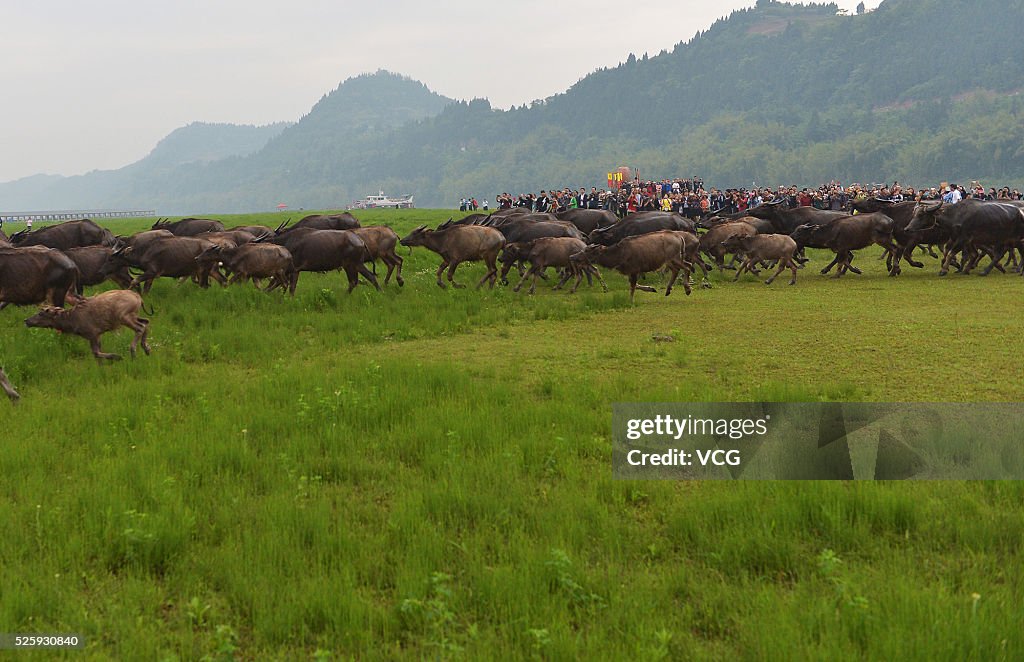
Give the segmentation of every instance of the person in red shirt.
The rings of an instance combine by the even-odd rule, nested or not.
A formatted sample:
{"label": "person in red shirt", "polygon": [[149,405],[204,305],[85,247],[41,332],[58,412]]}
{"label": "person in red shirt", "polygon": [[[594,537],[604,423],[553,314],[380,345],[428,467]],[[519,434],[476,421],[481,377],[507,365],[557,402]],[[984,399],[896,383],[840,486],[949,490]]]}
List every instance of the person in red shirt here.
{"label": "person in red shirt", "polygon": [[811,196],[805,188],[798,197],[798,202],[801,207],[808,207],[812,206],[813,201]]}

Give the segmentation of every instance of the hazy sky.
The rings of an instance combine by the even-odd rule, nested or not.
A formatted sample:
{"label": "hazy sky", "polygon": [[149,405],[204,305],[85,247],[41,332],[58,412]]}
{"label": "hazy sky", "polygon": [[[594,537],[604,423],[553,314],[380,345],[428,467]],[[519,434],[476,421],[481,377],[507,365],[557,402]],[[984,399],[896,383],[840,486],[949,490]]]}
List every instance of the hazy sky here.
{"label": "hazy sky", "polygon": [[[512,3],[462,0],[408,1],[292,0],[286,3],[261,0],[92,0],[40,0],[33,2],[10,0],[0,3],[0,182],[38,173],[69,175],[124,166],[145,156],[169,132],[192,121],[256,124],[298,120],[316,101],[348,77],[383,68],[418,79],[437,92],[455,98],[487,97],[497,107],[525,103],[561,92],[597,67],[617,65],[631,53],[653,55],[689,38],[735,8],[754,5],[754,0],[640,0],[628,3],[599,0],[520,1]],[[837,3],[852,12],[857,1]]]}

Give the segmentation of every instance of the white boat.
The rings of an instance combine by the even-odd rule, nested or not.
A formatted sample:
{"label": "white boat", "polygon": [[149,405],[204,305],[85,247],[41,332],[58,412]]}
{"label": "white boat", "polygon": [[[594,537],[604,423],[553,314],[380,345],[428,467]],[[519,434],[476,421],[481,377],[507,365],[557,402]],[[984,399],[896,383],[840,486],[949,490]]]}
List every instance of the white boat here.
{"label": "white boat", "polygon": [[362,209],[383,208],[413,208],[413,195],[409,195],[393,197],[389,197],[381,190],[378,195],[370,195],[363,199],[354,203],[353,207]]}

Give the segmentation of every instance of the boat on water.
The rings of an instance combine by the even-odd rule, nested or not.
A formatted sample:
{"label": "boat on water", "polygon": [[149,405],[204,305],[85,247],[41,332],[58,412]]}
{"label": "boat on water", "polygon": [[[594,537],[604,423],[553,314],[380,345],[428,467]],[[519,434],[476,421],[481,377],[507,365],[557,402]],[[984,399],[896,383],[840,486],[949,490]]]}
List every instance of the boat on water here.
{"label": "boat on water", "polygon": [[408,195],[392,197],[385,195],[384,191],[380,191],[378,195],[368,195],[363,199],[353,203],[352,208],[362,209],[383,208],[413,208],[413,195]]}

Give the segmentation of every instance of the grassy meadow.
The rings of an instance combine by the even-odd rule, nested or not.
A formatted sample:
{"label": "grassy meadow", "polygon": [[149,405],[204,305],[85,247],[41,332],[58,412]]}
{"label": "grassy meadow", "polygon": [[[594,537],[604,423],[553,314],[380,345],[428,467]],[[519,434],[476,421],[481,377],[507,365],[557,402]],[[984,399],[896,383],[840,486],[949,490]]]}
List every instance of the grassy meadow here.
{"label": "grassy meadow", "polygon": [[[534,297],[503,287],[475,292],[483,265],[463,265],[456,277],[470,288],[441,290],[433,283],[438,257],[422,248],[403,249],[405,288],[361,286],[347,296],[342,274],[302,274],[295,298],[245,287],[201,289],[162,278],[150,292],[152,356],[127,359],[130,331],[106,335],[103,349],[126,355],[124,361],[98,366],[84,340],[23,326],[31,308],[0,310],[0,362],[24,398],[16,408],[0,400],[0,632],[74,632],[87,638],[86,650],[61,653],[70,660],[619,659],[850,659],[1017,660],[1024,656],[1024,485],[998,482],[616,482],[610,473],[612,401],[1021,401],[1024,395],[1018,315],[1024,279],[1005,275],[938,278],[936,261],[888,279],[873,247],[857,256],[864,275],[833,280],[816,274],[828,259],[819,252],[791,288],[785,275],[769,288],[751,275],[734,284],[715,274],[712,289],[666,296],[640,292],[631,307],[625,278],[605,273],[611,292],[583,286],[575,296],[540,286]],[[420,223],[435,225],[452,214],[437,210],[356,211],[363,224],[388,223],[402,235]],[[291,213],[223,217],[226,224],[277,223]],[[118,234],[148,228],[154,218],[106,222]],[[39,651],[18,658],[53,659],[54,651]]]}

